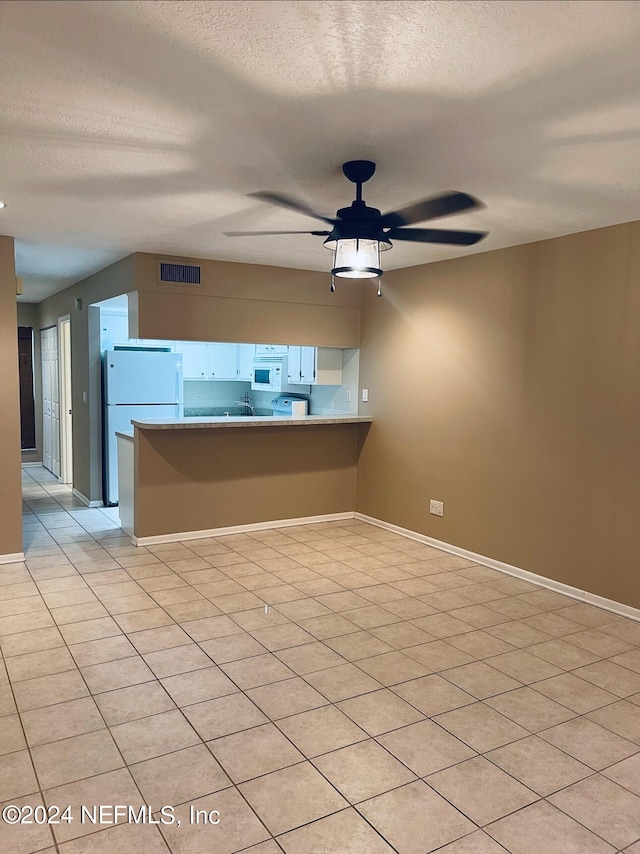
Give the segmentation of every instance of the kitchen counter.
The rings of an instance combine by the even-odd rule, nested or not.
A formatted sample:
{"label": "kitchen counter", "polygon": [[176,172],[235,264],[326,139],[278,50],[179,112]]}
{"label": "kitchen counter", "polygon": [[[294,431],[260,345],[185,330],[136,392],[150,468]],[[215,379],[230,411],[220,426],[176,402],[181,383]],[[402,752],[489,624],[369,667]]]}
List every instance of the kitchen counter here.
{"label": "kitchen counter", "polygon": [[123,529],[131,535],[133,544],[145,545],[213,536],[244,530],[294,525],[304,522],[353,517],[355,511],[357,462],[373,419],[368,416],[331,414],[299,416],[221,416],[170,418],[133,421],[133,442],[127,430],[118,436],[119,513]]}
{"label": "kitchen counter", "polygon": [[152,419],[144,421],[132,420],[133,427],[146,430],[157,430],[234,428],[311,426],[334,424],[361,423],[372,423],[372,418],[368,416],[346,415],[335,414],[330,416],[320,415],[309,415],[296,417],[286,416],[229,416],[187,417],[175,419]]}

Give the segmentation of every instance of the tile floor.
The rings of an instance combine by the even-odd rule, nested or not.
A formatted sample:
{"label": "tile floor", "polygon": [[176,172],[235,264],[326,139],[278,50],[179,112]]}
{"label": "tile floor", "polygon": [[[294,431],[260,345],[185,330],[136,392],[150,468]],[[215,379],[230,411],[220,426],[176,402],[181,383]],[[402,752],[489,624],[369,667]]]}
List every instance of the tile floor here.
{"label": "tile floor", "polygon": [[[0,851],[22,854],[39,851],[84,854],[243,852],[255,854],[501,854],[640,854],[640,625],[361,522],[324,523],[135,549],[117,527],[117,511],[85,508],[43,468],[24,470],[26,563],[0,566],[0,801],[3,805],[72,807],[73,823],[10,825],[0,820]],[[145,823],[93,824],[79,821],[81,806],[149,805],[156,821],[162,806],[172,806],[182,826]],[[219,825],[190,824],[190,807],[220,813]]]}

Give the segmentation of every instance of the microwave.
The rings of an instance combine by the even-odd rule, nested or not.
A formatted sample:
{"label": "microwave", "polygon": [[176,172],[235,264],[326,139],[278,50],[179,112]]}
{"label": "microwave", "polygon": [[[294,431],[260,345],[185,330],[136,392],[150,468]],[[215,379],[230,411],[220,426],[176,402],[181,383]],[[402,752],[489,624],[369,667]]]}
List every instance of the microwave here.
{"label": "microwave", "polygon": [[288,382],[288,366],[286,358],[270,359],[263,359],[255,358],[252,363],[251,384],[251,389],[269,391],[279,393],[289,391],[297,391],[302,394],[305,388],[309,391],[309,386],[302,386],[298,384],[292,384]]}

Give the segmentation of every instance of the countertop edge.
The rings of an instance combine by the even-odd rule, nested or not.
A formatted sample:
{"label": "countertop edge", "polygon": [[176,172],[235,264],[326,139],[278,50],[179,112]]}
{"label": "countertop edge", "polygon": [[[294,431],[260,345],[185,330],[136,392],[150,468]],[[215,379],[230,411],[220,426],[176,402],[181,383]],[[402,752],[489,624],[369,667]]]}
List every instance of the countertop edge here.
{"label": "countertop edge", "polygon": [[115,435],[120,438],[127,439],[133,441],[134,437],[132,433],[128,433],[120,431],[115,431]]}
{"label": "countertop edge", "polygon": [[[132,420],[133,426],[139,429],[148,430],[214,429],[223,428],[281,427],[300,426],[317,426],[322,425],[371,423],[374,419],[369,416],[310,416],[276,418],[272,416],[239,417],[211,416],[207,418],[196,418],[192,421],[163,419],[149,422]],[[127,436],[120,433],[116,435]]]}

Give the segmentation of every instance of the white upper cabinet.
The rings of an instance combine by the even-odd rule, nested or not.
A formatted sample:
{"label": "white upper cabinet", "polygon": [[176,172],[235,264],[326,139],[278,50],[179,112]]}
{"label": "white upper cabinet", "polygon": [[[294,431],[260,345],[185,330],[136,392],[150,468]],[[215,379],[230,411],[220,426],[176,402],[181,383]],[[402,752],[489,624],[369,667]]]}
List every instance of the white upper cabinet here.
{"label": "white upper cabinet", "polygon": [[208,373],[207,378],[221,380],[238,379],[238,345],[227,343],[212,343],[207,345],[208,362],[207,367]]}
{"label": "white upper cabinet", "polygon": [[176,353],[182,353],[183,359],[183,380],[241,380],[250,381],[252,364],[254,353],[254,345],[225,343],[189,342],[181,342],[177,341],[174,348]]}
{"label": "white upper cabinet", "polygon": [[291,383],[302,383],[301,358],[301,352],[303,348],[299,346],[289,346],[288,351],[288,381]]}
{"label": "white upper cabinet", "polygon": [[264,355],[268,356],[277,355],[287,355],[289,347],[286,345],[255,344],[255,355],[260,356]]}
{"label": "white upper cabinet", "polygon": [[316,385],[342,385],[342,350],[334,348],[319,348],[300,346],[290,346],[289,350],[288,367],[288,381],[293,384]]}
{"label": "white upper cabinet", "polygon": [[255,353],[255,345],[251,344],[238,344],[238,380],[251,381],[252,377],[253,360]]}
{"label": "white upper cabinet", "polygon": [[[183,379],[188,380],[236,380],[251,381],[253,359],[255,355],[272,356],[285,356],[288,352],[288,381],[293,384],[306,385],[342,385],[342,350],[335,348],[319,348],[307,346],[288,346],[195,342],[184,342],[177,341],[174,345],[174,352],[183,354]],[[275,348],[276,352],[266,352],[266,348]]]}
{"label": "white upper cabinet", "polygon": [[207,357],[207,344],[202,342],[175,342],[175,349],[177,353],[181,353],[183,358],[183,379],[207,379],[208,362]]}
{"label": "white upper cabinet", "polygon": [[317,356],[318,348],[310,347],[301,347],[301,358],[300,362],[301,366],[300,377],[300,381],[304,384],[313,384],[317,383],[316,376]]}

